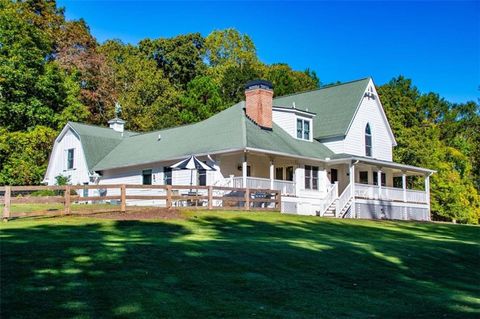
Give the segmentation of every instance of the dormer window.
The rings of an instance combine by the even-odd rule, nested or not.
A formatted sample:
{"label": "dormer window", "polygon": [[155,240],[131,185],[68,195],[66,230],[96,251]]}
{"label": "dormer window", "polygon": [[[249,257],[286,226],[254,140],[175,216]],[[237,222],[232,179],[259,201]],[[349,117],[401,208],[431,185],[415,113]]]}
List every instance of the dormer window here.
{"label": "dormer window", "polygon": [[368,122],[365,128],[365,153],[367,157],[371,157],[372,155],[372,138],[371,129],[369,124]]}
{"label": "dormer window", "polygon": [[310,140],[310,133],[311,135],[310,129],[311,125],[311,121],[310,119],[300,118],[298,116],[297,121],[297,138],[300,139],[306,140]]}

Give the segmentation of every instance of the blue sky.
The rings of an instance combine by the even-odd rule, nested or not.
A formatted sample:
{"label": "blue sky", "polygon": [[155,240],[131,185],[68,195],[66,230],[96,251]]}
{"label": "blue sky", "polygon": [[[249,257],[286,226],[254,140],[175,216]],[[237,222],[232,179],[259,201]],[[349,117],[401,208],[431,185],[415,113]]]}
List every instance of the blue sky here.
{"label": "blue sky", "polygon": [[284,62],[301,71],[308,67],[316,71],[322,82],[347,81],[372,76],[378,86],[401,74],[412,79],[422,92],[434,91],[453,102],[475,101],[479,97],[480,73],[480,2],[455,1],[391,2],[358,1],[352,2],[254,2],[205,2],[119,1],[74,1],[58,0],[58,5],[66,8],[66,16],[70,19],[84,18],[90,27],[93,34],[100,42],[114,38],[134,44],[144,38],[170,37],[189,32],[199,32],[205,36],[213,30],[231,27],[249,35],[255,42],[259,58],[266,63]]}

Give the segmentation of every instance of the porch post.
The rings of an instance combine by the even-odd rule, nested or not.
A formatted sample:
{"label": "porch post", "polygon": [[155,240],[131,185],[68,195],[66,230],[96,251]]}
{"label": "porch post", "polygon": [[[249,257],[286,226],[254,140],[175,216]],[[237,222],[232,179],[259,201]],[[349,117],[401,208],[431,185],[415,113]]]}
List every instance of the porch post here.
{"label": "porch post", "polygon": [[425,184],[426,200],[428,207],[428,220],[431,220],[430,200],[430,175],[426,175],[425,178]]}
{"label": "porch post", "polygon": [[242,165],[242,187],[245,188],[247,187],[247,157],[245,153],[244,155]]}
{"label": "porch post", "polygon": [[381,199],[382,189],[381,177],[382,173],[382,172],[380,167],[379,170],[377,172],[377,179],[378,191],[379,199]]}
{"label": "porch post", "polygon": [[351,204],[351,209],[352,215],[355,219],[357,217],[356,213],[355,204],[355,165],[352,163],[351,162],[349,169],[349,174],[350,182],[351,192],[353,199],[352,203]]}
{"label": "porch post", "polygon": [[270,189],[273,189],[274,185],[274,163],[272,159],[270,162]]}

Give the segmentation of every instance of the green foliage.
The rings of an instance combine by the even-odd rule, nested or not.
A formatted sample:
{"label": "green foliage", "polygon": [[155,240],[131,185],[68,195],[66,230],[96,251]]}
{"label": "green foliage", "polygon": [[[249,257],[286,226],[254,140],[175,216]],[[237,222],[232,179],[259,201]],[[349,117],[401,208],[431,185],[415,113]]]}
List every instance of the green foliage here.
{"label": "green foliage", "polygon": [[60,186],[69,185],[70,183],[70,178],[71,177],[62,175],[58,175],[55,177],[56,185]]}
{"label": "green foliage", "polygon": [[44,176],[50,152],[54,141],[58,132],[50,128],[42,126],[36,126],[33,130],[25,132],[9,132],[5,129],[0,128],[0,185],[31,185],[40,184]]}
{"label": "green foliage", "polygon": [[39,197],[46,196],[54,196],[58,194],[55,191],[51,190],[38,190],[40,191],[35,191],[30,193],[29,196]]}
{"label": "green foliage", "polygon": [[378,89],[384,107],[398,144],[394,151],[394,160],[401,163],[430,168],[438,171],[431,177],[431,205],[433,217],[440,220],[453,220],[465,223],[478,223],[480,216],[480,200],[478,184],[478,170],[473,169],[478,161],[473,155],[478,149],[478,139],[479,107],[475,103],[459,104],[449,103],[434,93],[422,94],[412,85],[412,81],[400,76]]}
{"label": "green foliage", "polygon": [[161,69],[170,82],[179,88],[184,88],[192,80],[196,77],[204,73],[206,66],[203,61],[205,39],[198,33],[193,33],[169,38],[161,38],[153,40],[149,39],[142,40],[139,44],[140,51],[148,57],[156,62],[159,69]]}
{"label": "green foliage", "polygon": [[208,76],[203,76],[196,78],[189,83],[186,91],[180,100],[182,105],[180,116],[183,123],[191,123],[200,121],[205,119],[224,109],[225,105],[222,100],[220,87]]}
{"label": "green foliage", "polygon": [[319,80],[315,73],[307,69],[307,70],[303,72],[291,70],[291,67],[286,64],[274,64],[270,66],[267,66],[263,76],[267,80],[271,81],[274,87],[274,92],[276,96],[280,96],[319,88]]}

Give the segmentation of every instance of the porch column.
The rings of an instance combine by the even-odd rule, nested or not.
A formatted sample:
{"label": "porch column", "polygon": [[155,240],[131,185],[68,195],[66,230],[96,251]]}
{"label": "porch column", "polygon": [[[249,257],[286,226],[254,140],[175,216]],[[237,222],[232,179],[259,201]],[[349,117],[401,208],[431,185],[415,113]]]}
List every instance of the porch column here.
{"label": "porch column", "polygon": [[430,175],[426,175],[425,178],[425,184],[426,200],[428,207],[428,220],[431,220],[430,209]]}
{"label": "porch column", "polygon": [[403,197],[403,201],[406,202],[407,200],[407,195],[406,178],[406,173],[404,172],[402,172],[402,181]]}
{"label": "porch column", "polygon": [[242,184],[243,188],[246,188],[247,186],[247,157],[245,153],[244,155],[242,165]]}
{"label": "porch column", "polygon": [[349,178],[350,182],[351,192],[353,199],[352,203],[351,204],[351,208],[352,216],[355,218],[357,218],[355,206],[355,165],[352,163],[351,162],[349,169]]}
{"label": "porch column", "polygon": [[381,196],[382,192],[382,187],[381,178],[382,172],[380,167],[379,170],[377,172],[377,179],[378,191],[379,199],[381,199],[382,195]]}
{"label": "porch column", "polygon": [[272,159],[270,162],[270,168],[269,172],[270,176],[270,189],[273,189],[274,185],[274,163]]}

